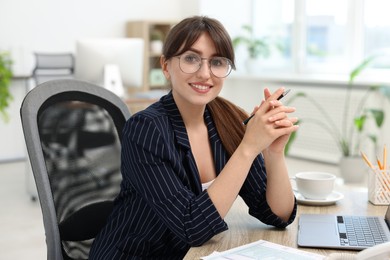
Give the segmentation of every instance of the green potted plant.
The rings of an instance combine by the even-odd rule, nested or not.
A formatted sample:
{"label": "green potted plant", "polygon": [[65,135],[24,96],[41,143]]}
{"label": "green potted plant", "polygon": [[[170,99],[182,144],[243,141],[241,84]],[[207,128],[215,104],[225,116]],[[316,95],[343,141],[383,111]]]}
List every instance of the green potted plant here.
{"label": "green potted plant", "polygon": [[12,73],[11,68],[12,62],[10,56],[8,52],[1,52],[0,50],[0,116],[1,116],[3,120],[7,122],[9,119],[8,114],[6,110],[9,105],[10,101],[12,100],[12,96],[9,89],[10,83],[12,77]]}
{"label": "green potted plant", "polygon": [[[357,107],[353,108],[355,112],[353,118],[350,118],[348,112],[351,105],[351,97],[354,82],[357,76],[374,61],[377,56],[373,56],[366,59],[350,72],[349,77],[349,82],[346,93],[342,118],[342,125],[341,130],[337,125],[324,107],[321,106],[316,100],[305,93],[301,92],[292,95],[286,102],[286,104],[293,104],[296,99],[301,98],[305,98],[317,109],[321,117],[321,121],[314,118],[300,118],[299,124],[311,123],[318,124],[332,136],[342,155],[340,166],[342,169],[344,163],[352,158],[356,158],[361,161],[360,155],[361,143],[367,138],[373,142],[375,149],[377,145],[377,136],[373,133],[367,133],[364,131],[369,121],[373,122],[378,129],[382,127],[386,112],[382,109],[368,107],[367,102],[369,96],[379,92],[390,100],[389,86],[383,86],[373,85],[368,88],[366,94],[359,100]],[[290,148],[297,136],[297,131],[291,137],[286,147],[286,153],[288,154]],[[359,181],[358,174],[356,174],[352,177],[351,182],[355,182]],[[341,169],[341,174],[346,173],[347,170]]]}
{"label": "green potted plant", "polygon": [[283,47],[280,43],[275,40],[268,37],[261,37],[257,38],[253,36],[253,30],[252,26],[248,25],[243,25],[242,27],[243,31],[243,35],[238,36],[233,38],[232,42],[235,49],[241,45],[245,46],[248,53],[249,58],[247,61],[247,68],[250,72],[254,72],[252,66],[256,66],[254,70],[259,70],[258,62],[261,58],[265,59],[269,58],[274,50],[278,51],[282,51]]}

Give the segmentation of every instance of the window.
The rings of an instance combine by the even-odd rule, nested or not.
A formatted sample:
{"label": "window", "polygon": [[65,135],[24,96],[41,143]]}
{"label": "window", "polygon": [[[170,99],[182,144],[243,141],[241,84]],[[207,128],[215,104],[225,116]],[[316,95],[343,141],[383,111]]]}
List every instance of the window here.
{"label": "window", "polygon": [[347,31],[347,14],[348,12],[346,0],[329,0],[325,1],[319,0],[311,0],[306,2],[305,13],[305,46],[305,59],[306,63],[303,69],[307,71],[319,71],[336,72],[341,71],[348,66],[346,66],[347,57],[348,53],[347,53],[349,42]]}
{"label": "window", "polygon": [[390,1],[386,0],[365,0],[364,3],[364,56],[369,56],[378,54],[383,56],[383,58],[378,60],[374,65],[377,69],[384,68],[390,68],[390,18],[389,20]]}
{"label": "window", "polygon": [[390,0],[330,0],[326,1],[320,0],[276,0],[272,1],[260,0],[252,0],[252,20],[255,36],[266,36],[277,39],[283,43],[284,48],[282,53],[274,53],[264,65],[268,71],[281,70],[288,72],[309,73],[347,73],[358,63],[370,55],[378,53],[387,53],[387,58],[375,64],[376,68],[390,68],[390,21],[388,13],[390,9]]}
{"label": "window", "polygon": [[265,0],[258,0],[253,2],[253,31],[254,37],[266,37],[272,39],[271,42],[279,44],[282,46],[282,52],[275,48],[272,48],[271,55],[267,61],[266,68],[264,69],[275,70],[283,70],[292,71],[294,67],[293,60],[293,43],[294,35],[293,37],[294,25],[294,1],[288,0],[275,0],[271,1]]}

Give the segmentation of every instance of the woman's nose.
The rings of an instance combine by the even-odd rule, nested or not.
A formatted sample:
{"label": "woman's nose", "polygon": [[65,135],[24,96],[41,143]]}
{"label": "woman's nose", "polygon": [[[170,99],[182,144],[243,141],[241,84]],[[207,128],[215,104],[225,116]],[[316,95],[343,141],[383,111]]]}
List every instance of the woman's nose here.
{"label": "woman's nose", "polygon": [[197,76],[203,78],[210,78],[211,74],[210,68],[209,65],[208,60],[205,59],[204,61],[203,59],[200,67],[198,71],[197,72]]}

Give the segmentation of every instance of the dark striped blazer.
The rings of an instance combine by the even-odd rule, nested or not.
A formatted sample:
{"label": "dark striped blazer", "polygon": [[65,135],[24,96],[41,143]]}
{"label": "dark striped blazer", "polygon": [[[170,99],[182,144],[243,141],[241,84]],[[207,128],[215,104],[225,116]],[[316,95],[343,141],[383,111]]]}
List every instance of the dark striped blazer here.
{"label": "dark striped blazer", "polygon": [[[227,225],[218,213],[208,195],[207,191],[202,191],[200,179],[182,118],[170,92],[158,102],[131,117],[124,128],[121,159],[123,180],[121,184],[121,191],[116,200],[114,210],[106,226],[96,238],[90,253],[90,259],[152,259],[157,258],[182,259],[191,246],[199,246],[217,234],[227,229]],[[263,159],[259,155],[252,166],[249,174],[239,194],[249,207],[249,213],[264,223],[282,228],[294,221],[297,206],[288,222],[284,222],[271,211],[265,199],[266,175]],[[215,166],[218,175],[228,161],[227,155],[215,128],[212,117],[206,108],[204,118],[208,128],[209,138],[214,156]]]}

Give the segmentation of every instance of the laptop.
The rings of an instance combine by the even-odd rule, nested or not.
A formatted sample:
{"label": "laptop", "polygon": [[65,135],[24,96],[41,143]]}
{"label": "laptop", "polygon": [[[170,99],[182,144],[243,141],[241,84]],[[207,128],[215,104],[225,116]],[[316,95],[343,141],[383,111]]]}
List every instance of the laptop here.
{"label": "laptop", "polygon": [[386,242],[390,241],[390,204],[384,218],[377,216],[364,216],[342,215],[307,214],[300,214],[298,226],[298,246],[302,247],[325,248],[361,250]]}

